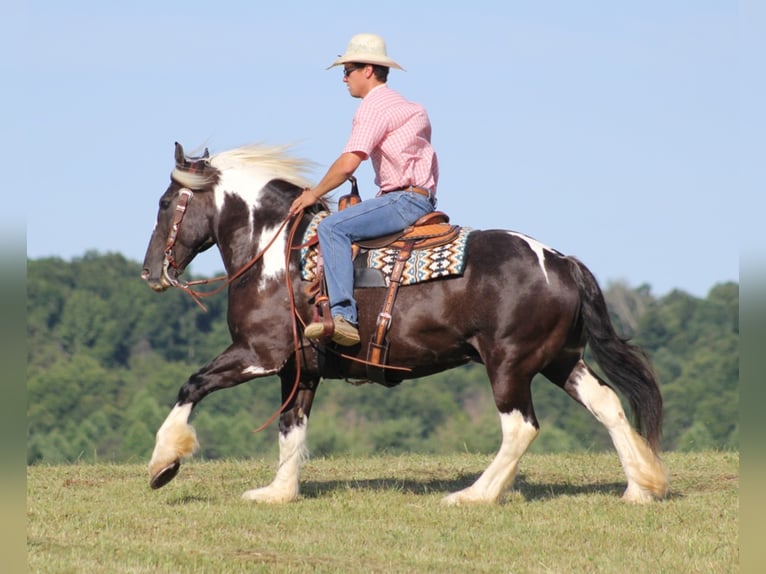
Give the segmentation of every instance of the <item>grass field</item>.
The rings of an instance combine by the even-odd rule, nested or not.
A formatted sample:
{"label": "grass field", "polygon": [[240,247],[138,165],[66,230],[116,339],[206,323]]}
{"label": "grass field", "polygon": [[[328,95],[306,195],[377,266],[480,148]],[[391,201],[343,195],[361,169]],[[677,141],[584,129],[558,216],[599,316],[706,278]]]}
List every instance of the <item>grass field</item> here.
{"label": "grass field", "polygon": [[671,493],[665,501],[641,506],[620,502],[625,480],[615,454],[526,455],[514,487],[501,504],[493,506],[443,507],[441,497],[473,482],[492,457],[467,454],[444,456],[389,456],[309,460],[304,469],[301,498],[295,504],[266,506],[239,501],[243,491],[272,481],[275,461],[187,462],[175,480],[159,491],[150,491],[145,465],[32,466],[27,469],[27,542],[29,571],[36,573],[88,573],[401,572],[451,572],[568,573],[574,572],[689,573],[737,572],[739,568],[738,508],[739,454],[717,453],[668,453],[663,457],[671,475]]}

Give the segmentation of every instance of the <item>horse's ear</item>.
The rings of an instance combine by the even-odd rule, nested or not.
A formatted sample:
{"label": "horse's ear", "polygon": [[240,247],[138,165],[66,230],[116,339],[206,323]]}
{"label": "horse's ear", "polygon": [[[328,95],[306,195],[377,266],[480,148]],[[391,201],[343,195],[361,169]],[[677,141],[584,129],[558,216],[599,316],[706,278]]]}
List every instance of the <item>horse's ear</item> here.
{"label": "horse's ear", "polygon": [[182,145],[175,141],[175,161],[177,166],[181,166],[185,163],[185,158],[184,151]]}
{"label": "horse's ear", "polygon": [[202,156],[201,155],[202,159],[208,159],[210,156],[208,148],[206,147]]}

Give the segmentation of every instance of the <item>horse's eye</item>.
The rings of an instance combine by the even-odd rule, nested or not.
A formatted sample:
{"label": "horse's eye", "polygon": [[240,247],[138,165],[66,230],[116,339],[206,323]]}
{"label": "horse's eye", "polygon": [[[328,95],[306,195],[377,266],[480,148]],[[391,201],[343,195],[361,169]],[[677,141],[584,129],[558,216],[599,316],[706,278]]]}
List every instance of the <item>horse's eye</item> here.
{"label": "horse's eye", "polygon": [[164,198],[164,197],[160,199],[159,205],[160,209],[164,210],[169,208],[171,204],[171,200],[168,198]]}

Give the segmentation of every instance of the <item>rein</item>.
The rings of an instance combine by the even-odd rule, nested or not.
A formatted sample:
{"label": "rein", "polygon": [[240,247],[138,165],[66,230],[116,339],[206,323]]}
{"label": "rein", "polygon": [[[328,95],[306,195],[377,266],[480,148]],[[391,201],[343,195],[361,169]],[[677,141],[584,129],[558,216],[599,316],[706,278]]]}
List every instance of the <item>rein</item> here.
{"label": "rein", "polygon": [[[164,253],[163,276],[171,286],[180,289],[192,297],[196,304],[207,312],[207,308],[200,299],[217,294],[241,276],[263,257],[279,236],[291,218],[289,215],[283,220],[268,243],[235,273],[231,276],[223,275],[213,278],[182,283],[168,274],[169,268],[178,268],[173,251],[188,204],[194,196],[193,191],[183,187],[179,192],[180,196],[168,236]],[[299,323],[305,330],[306,324],[296,310],[292,278],[289,270],[291,250],[301,249],[302,245],[292,246],[295,235],[305,211],[301,210],[294,218],[289,232],[285,254],[285,282],[288,293],[291,316],[294,317],[292,329],[294,355],[296,359],[296,376],[291,392],[279,408],[263,424],[252,432],[257,433],[268,427],[278,416],[282,414],[293,399],[299,387],[301,374],[301,336],[298,331]],[[347,360],[366,365],[381,366],[331,349],[330,351]],[[213,290],[205,292],[192,289],[192,286],[211,283],[221,281],[226,281]],[[408,371],[412,369],[388,365],[384,368],[395,370]],[[311,347],[316,347],[315,343],[310,342]]]}
{"label": "rein", "polygon": [[[169,233],[165,248],[163,266],[163,276],[172,287],[179,288],[192,297],[196,304],[207,312],[207,308],[200,299],[215,295],[219,293],[234,281],[240,277],[258,261],[274,243],[289,221],[289,217],[285,218],[275,232],[273,236],[265,246],[236,272],[232,276],[224,275],[209,279],[197,280],[189,282],[181,282],[169,275],[168,271],[170,267],[177,269],[178,266],[173,255],[173,249],[189,202],[193,196],[193,192],[185,187],[179,191],[180,197]],[[192,289],[192,286],[202,285],[222,281],[226,282],[211,291],[205,292]],[[293,229],[290,236],[290,241],[295,233]],[[301,218],[297,217],[295,221],[299,222]]]}
{"label": "rein", "polygon": [[[300,340],[300,336],[298,332],[298,322],[293,319],[292,324],[293,343],[296,366],[296,372],[294,384],[290,393],[278,410],[273,413],[263,424],[252,432],[255,433],[262,431],[270,425],[277,417],[283,413],[287,406],[293,399],[298,389],[301,377]],[[291,246],[296,232],[303,215],[303,210],[294,217],[293,224],[290,229],[287,243],[288,247],[285,251],[285,280],[290,307],[291,316],[300,320],[299,315],[295,306],[295,300],[292,282],[292,278],[289,272]],[[280,231],[290,218],[289,215],[280,227]],[[270,247],[274,240],[272,239],[263,252]]]}
{"label": "rein", "polygon": [[[169,267],[179,268],[173,255],[173,249],[189,202],[193,196],[193,192],[186,188],[179,190],[180,197],[169,233],[165,248],[163,266],[163,274],[165,278],[173,287],[178,288],[189,294],[198,306],[207,311],[206,307],[199,299],[217,294],[250,269],[266,252],[271,247],[290,220],[290,215],[284,219],[268,243],[234,274],[230,276],[225,275],[210,279],[182,283],[171,277],[168,272]],[[299,386],[301,373],[301,362],[298,358],[300,350],[300,342],[298,333],[297,322],[293,321],[293,342],[296,361],[296,376],[291,392],[277,411],[264,423],[252,432],[257,433],[268,427],[286,408],[293,399]],[[290,247],[286,251],[285,271],[286,283],[288,290],[291,316],[298,317],[289,269]],[[191,285],[205,284],[219,281],[226,281],[213,291],[205,292],[192,289]],[[291,245],[304,211],[301,211],[294,219],[289,234],[287,245]]]}

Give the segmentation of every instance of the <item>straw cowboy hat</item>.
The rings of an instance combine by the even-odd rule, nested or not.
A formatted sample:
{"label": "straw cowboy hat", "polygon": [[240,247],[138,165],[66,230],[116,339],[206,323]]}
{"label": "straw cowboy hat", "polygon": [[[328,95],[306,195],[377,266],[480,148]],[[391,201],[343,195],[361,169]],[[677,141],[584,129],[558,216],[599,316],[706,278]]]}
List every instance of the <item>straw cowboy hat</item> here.
{"label": "straw cowboy hat", "polygon": [[381,36],[374,34],[363,33],[353,36],[350,40],[345,54],[339,56],[327,69],[347,63],[354,63],[373,64],[404,70],[399,64],[387,56],[385,41]]}

